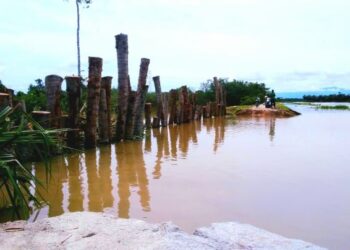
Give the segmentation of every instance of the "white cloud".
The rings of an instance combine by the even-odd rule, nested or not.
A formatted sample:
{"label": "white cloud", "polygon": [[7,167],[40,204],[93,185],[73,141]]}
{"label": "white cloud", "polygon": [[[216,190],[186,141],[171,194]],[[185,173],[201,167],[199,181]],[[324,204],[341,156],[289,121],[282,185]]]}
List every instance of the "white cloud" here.
{"label": "white cloud", "polygon": [[[165,90],[186,83],[198,87],[200,82],[215,75],[224,77],[263,81],[277,89],[293,89],[298,90],[321,87],[330,79],[321,74],[334,75],[347,71],[350,64],[350,36],[347,25],[350,21],[348,13],[350,2],[343,0],[320,0],[316,2],[311,0],[297,0],[293,1],[281,0],[178,0],[152,0],[146,1],[132,0],[126,1],[114,0],[94,1],[90,9],[81,9],[81,44],[83,68],[87,68],[87,56],[100,56],[105,60],[104,73],[116,77],[116,56],[114,35],[121,32],[129,34],[130,64],[131,79],[136,83],[140,57],[147,57],[151,59],[151,69],[153,74],[161,76]],[[4,12],[0,18],[0,35],[1,57],[4,65],[0,76],[8,82],[16,82],[23,89],[27,88],[26,84],[33,79],[52,73],[63,74],[71,74],[75,72],[76,57],[75,38],[75,14],[74,1],[39,0],[21,2],[7,1],[2,4]],[[304,78],[297,77],[293,72],[321,72],[320,74]],[[348,78],[344,77],[332,82],[343,87]]]}

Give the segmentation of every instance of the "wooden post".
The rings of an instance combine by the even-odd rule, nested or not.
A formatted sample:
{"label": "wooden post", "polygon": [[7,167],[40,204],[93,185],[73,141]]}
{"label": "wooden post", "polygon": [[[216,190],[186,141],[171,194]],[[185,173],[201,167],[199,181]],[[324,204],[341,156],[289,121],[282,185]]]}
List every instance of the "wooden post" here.
{"label": "wooden post", "polygon": [[150,103],[146,103],[145,106],[145,124],[147,129],[151,128],[151,110],[152,104]]}
{"label": "wooden post", "polygon": [[81,82],[81,78],[79,77],[74,76],[68,77],[68,76],[65,78],[66,82],[66,87],[68,98],[68,122],[67,127],[71,129],[74,129],[74,131],[68,131],[67,136],[67,140],[68,146],[73,147],[77,147],[79,144],[79,133],[80,111],[80,102],[81,90],[80,86]]}
{"label": "wooden post", "polygon": [[133,130],[134,136],[142,136],[143,134],[143,116],[146,99],[146,97],[148,90],[148,86],[146,85],[147,79],[148,69],[150,62],[150,60],[146,58],[142,58],[141,61],[139,74],[138,87],[135,100],[134,111]]}
{"label": "wooden post", "polygon": [[128,106],[126,118],[125,133],[125,135],[123,139],[133,139],[133,133],[134,131],[132,122],[134,114],[133,113],[133,109],[135,101],[136,93],[136,91],[131,91],[129,94],[128,102]]}
{"label": "wooden post", "polygon": [[[158,121],[159,121],[163,120],[162,115],[162,111],[161,92],[160,77],[158,76],[157,76],[153,77],[153,79],[155,88],[157,104],[157,113]],[[154,123],[155,119],[154,121],[153,119],[153,125]],[[159,125],[158,126],[159,128]]]}
{"label": "wooden post", "polygon": [[100,93],[99,110],[98,114],[99,120],[98,118],[99,130],[99,142],[102,143],[108,143],[109,141],[109,137],[108,128],[109,130],[108,121],[107,101],[106,94],[106,89],[102,88],[101,87]]}
{"label": "wooden post", "polygon": [[111,111],[111,93],[112,77],[110,76],[105,76],[107,77],[102,77],[101,82],[101,89],[104,89],[105,91],[106,96],[107,114],[108,135],[108,139],[110,143],[112,140],[113,133],[112,130]]}
{"label": "wooden post", "polygon": [[50,123],[50,112],[46,111],[32,111],[32,118],[37,122],[44,128],[48,128]]}
{"label": "wooden post", "polygon": [[195,110],[194,120],[201,120],[202,114],[202,106],[198,105],[196,105]]}
{"label": "wooden post", "polygon": [[160,127],[159,123],[160,125],[160,119],[157,117],[153,117],[152,126],[152,128],[159,128]]}
{"label": "wooden post", "polygon": [[220,96],[221,98],[220,91],[220,84],[217,78],[218,77],[214,77],[213,79],[215,90],[215,100],[216,104],[215,108],[216,112],[215,110],[215,116],[219,116],[220,115],[220,111],[218,106],[220,103]]}
{"label": "wooden post", "polygon": [[169,124],[171,125],[175,123],[176,121],[176,113],[177,105],[176,107],[177,98],[178,94],[177,91],[172,89],[171,91],[170,89],[170,94],[169,101],[170,109]]}
{"label": "wooden post", "polygon": [[96,142],[97,122],[99,110],[100,88],[101,84],[102,62],[102,58],[93,57],[89,57],[89,72],[88,85],[87,108],[86,118],[85,139],[85,145],[88,149],[96,146]]}
{"label": "wooden post", "polygon": [[217,116],[217,103],[215,102],[211,102],[210,105],[211,105],[210,109],[212,113],[212,116]]}
{"label": "wooden post", "polygon": [[14,90],[12,89],[7,89],[7,93],[9,94],[9,106],[13,107],[15,105],[13,104]]}
{"label": "wooden post", "polygon": [[168,124],[168,93],[162,93],[161,96],[162,110],[161,119],[161,123],[162,127],[166,127]]}
{"label": "wooden post", "polygon": [[223,86],[222,89],[222,96],[223,104],[222,102],[223,107],[221,108],[223,108],[223,112],[222,112],[225,117],[226,113],[227,100],[226,98],[227,94],[226,90]]}
{"label": "wooden post", "polygon": [[208,118],[207,106],[202,106],[202,110],[203,118]]}
{"label": "wooden post", "polygon": [[118,108],[117,106],[118,113],[116,131],[116,136],[117,142],[125,138],[126,123],[126,119],[128,107],[129,84],[128,61],[128,39],[127,35],[123,34],[118,34],[120,35],[115,36],[116,40],[117,57],[118,63]]}
{"label": "wooden post", "polygon": [[188,123],[190,120],[190,114],[191,116],[190,110],[191,108],[189,100],[188,91],[187,86],[183,86],[182,85],[181,90],[183,101],[183,119],[182,117],[183,123]]}
{"label": "wooden post", "polygon": [[9,94],[7,93],[0,93],[0,109],[2,109],[7,106],[9,106]]}
{"label": "wooden post", "polygon": [[47,99],[47,109],[50,113],[51,117],[50,118],[50,127],[59,128],[60,126],[61,111],[60,104],[61,86],[63,79],[63,78],[57,75],[47,75],[45,79],[45,84]]}
{"label": "wooden post", "polygon": [[190,99],[192,110],[191,108],[192,112],[191,110],[192,115],[191,116],[191,120],[194,120],[195,119],[196,107],[196,94],[194,93],[191,94],[191,99]]}

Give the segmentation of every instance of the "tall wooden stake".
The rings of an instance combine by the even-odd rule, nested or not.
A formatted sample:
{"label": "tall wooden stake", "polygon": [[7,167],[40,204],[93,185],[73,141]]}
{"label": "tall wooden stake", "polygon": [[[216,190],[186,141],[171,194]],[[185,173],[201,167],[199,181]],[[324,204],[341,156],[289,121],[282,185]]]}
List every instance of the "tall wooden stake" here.
{"label": "tall wooden stake", "polygon": [[89,73],[88,86],[87,109],[86,117],[85,140],[85,146],[88,148],[95,147],[97,139],[96,140],[97,125],[97,121],[99,109],[100,89],[101,84],[102,62],[102,58],[93,57],[89,57]]}
{"label": "tall wooden stake", "polygon": [[111,111],[111,93],[112,77],[110,76],[105,76],[107,77],[102,77],[101,84],[101,89],[104,89],[105,91],[106,97],[107,113],[108,139],[110,143],[112,140],[113,132],[112,134],[112,130]]}
{"label": "tall wooden stake", "polygon": [[107,106],[106,89],[102,88],[101,87],[100,93],[99,110],[98,114],[99,120],[98,119],[99,128],[99,141],[102,143],[108,143],[109,141],[109,137],[108,128],[109,130],[108,121],[108,113]]}
{"label": "tall wooden stake", "polygon": [[51,118],[50,127],[59,128],[60,126],[61,120],[60,122],[61,114],[60,100],[61,90],[61,86],[63,79],[63,78],[57,75],[47,75],[45,79],[45,84],[47,99],[47,109],[51,114]]}
{"label": "tall wooden stake", "polygon": [[79,144],[79,132],[80,112],[79,114],[80,108],[80,102],[81,90],[80,86],[81,82],[81,78],[80,77],[72,76],[70,77],[68,76],[65,78],[66,82],[66,87],[68,98],[68,114],[67,127],[71,129],[73,129],[73,131],[69,131],[67,134],[67,140],[68,146],[73,147],[77,147]]}
{"label": "tall wooden stake", "polygon": [[128,39],[127,35],[123,34],[118,34],[120,35],[115,36],[116,40],[117,57],[118,63],[118,108],[117,106],[118,114],[116,130],[116,136],[117,142],[125,138],[126,123],[126,119],[128,107],[129,84],[128,61]]}

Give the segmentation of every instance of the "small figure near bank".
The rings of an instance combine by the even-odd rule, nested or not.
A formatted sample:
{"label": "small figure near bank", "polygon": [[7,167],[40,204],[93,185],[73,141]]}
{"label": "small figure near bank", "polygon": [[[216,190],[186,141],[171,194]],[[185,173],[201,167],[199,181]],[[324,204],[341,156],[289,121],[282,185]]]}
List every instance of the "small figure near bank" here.
{"label": "small figure near bank", "polygon": [[257,108],[259,106],[260,102],[260,97],[257,97],[256,100],[255,104]]}
{"label": "small figure near bank", "polygon": [[276,97],[274,90],[272,90],[271,93],[270,97],[271,95],[271,104],[272,108],[274,108],[275,110],[276,106],[275,96]]}
{"label": "small figure near bank", "polygon": [[271,108],[271,101],[270,97],[266,96],[265,97],[265,108]]}

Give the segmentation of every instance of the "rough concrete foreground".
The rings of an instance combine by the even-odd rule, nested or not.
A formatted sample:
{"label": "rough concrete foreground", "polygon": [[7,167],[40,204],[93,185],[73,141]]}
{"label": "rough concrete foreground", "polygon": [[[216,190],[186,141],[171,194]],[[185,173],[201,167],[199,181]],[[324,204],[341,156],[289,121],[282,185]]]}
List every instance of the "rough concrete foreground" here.
{"label": "rough concrete foreground", "polygon": [[276,249],[304,249],[313,250],[324,249],[315,245],[300,240],[290,239],[259,229],[250,225],[241,224],[232,222],[224,223],[215,223],[210,226],[197,229],[193,235],[187,234],[171,223],[154,224],[150,224],[140,220],[128,219],[119,219],[109,214],[85,212],[79,212],[75,213],[68,213],[57,217],[53,217],[38,221],[34,223],[28,223],[24,221],[19,221],[0,225],[0,249],[7,249],[124,249],[239,249],[260,250],[267,249],[271,250]]}

